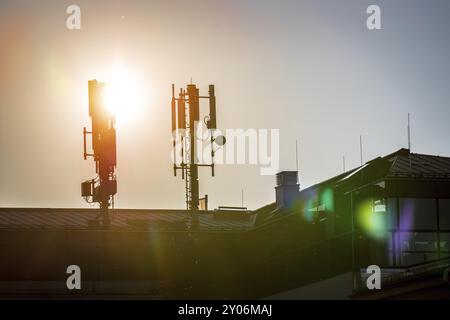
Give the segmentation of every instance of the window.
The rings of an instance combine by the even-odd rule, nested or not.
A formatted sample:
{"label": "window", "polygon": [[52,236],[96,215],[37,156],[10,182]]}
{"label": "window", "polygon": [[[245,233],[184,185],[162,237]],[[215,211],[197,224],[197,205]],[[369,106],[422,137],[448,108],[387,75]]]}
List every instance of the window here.
{"label": "window", "polygon": [[450,252],[450,232],[440,232],[440,244],[441,252]]}
{"label": "window", "polygon": [[405,266],[409,266],[423,263],[427,261],[430,261],[438,259],[438,255],[435,253],[402,253],[401,258],[401,265]]}
{"label": "window", "polygon": [[439,258],[438,257],[438,248],[437,250],[438,241],[437,232],[397,232],[395,238],[395,243],[391,247],[391,253],[393,248],[395,245],[395,253],[397,263],[403,266],[408,266],[425,262]]}
{"label": "window", "polygon": [[395,198],[388,198],[387,201],[387,227],[389,230],[398,228],[397,219],[397,199]]}
{"label": "window", "polygon": [[434,230],[437,228],[436,203],[435,199],[404,198],[403,198],[399,198],[400,206],[400,229],[403,230]]}
{"label": "window", "polygon": [[399,245],[396,247],[399,248],[404,252],[432,252],[437,251],[437,233],[431,232],[432,233],[414,232],[415,233],[409,232],[399,232],[399,240],[398,238]]}
{"label": "window", "polygon": [[440,230],[450,230],[450,199],[440,199],[439,202],[439,222]]}

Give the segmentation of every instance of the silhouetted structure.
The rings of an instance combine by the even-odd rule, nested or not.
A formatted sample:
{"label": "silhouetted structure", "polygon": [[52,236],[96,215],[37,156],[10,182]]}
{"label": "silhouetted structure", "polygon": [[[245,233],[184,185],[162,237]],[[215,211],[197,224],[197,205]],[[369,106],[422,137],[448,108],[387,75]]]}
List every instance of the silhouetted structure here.
{"label": "silhouetted structure", "polygon": [[[102,218],[102,223],[105,228],[109,227],[110,222],[109,218],[108,207],[113,206],[114,200],[113,196],[117,193],[117,184],[114,172],[116,165],[116,141],[115,118],[114,114],[108,110],[106,103],[105,90],[106,92],[108,83],[100,83],[95,80],[91,80],[88,85],[89,91],[89,115],[92,120],[92,131],[87,131],[85,127],[83,130],[84,144],[84,159],[86,160],[87,156],[93,156],[96,166],[97,178],[81,183],[82,195],[88,202],[98,202],[100,205],[100,214]],[[86,135],[91,133],[92,139],[93,154],[88,154],[86,150]],[[99,220],[97,218],[91,221],[95,223]]]}
{"label": "silhouetted structure", "polygon": [[297,171],[284,171],[276,174],[276,188],[275,186],[276,194],[276,198],[277,208],[288,207],[292,205],[294,201],[298,198],[299,194],[298,173]]}
{"label": "silhouetted structure", "polygon": [[[276,265],[273,269],[267,266],[274,281],[280,286],[279,291],[283,291],[282,287],[291,289],[276,297],[304,298],[321,288],[347,288],[337,295],[342,298],[366,288],[360,269],[373,264],[379,265],[385,273],[401,273],[411,267],[443,262],[448,264],[450,253],[450,158],[410,153],[408,149],[401,149],[391,154],[371,160],[362,166],[300,191],[299,195],[291,205],[272,213],[271,219],[289,220],[301,218],[309,223],[303,231],[306,238],[309,233],[310,241],[303,240],[301,245],[286,244],[286,248],[291,247],[291,251],[267,259],[266,263]],[[300,275],[306,272],[307,278]]]}
{"label": "silhouetted structure", "polygon": [[[38,209],[0,208],[0,294],[6,296],[25,294],[39,296],[101,296],[176,298],[395,298],[394,291],[398,287],[408,298],[421,293],[426,284],[429,299],[435,292],[441,298],[450,298],[439,275],[449,265],[450,247],[450,158],[409,153],[405,148],[386,156],[377,158],[357,168],[297,192],[290,192],[297,187],[287,188],[288,197],[276,191],[283,203],[274,202],[255,211],[229,210],[198,211],[199,224],[197,232],[188,229],[187,210],[115,210],[109,230],[100,230],[88,222],[97,214],[93,209]],[[365,267],[377,263],[382,269],[386,296],[376,296],[364,290]],[[76,264],[82,268],[82,289],[79,293],[65,289],[66,266]],[[278,180],[277,185],[293,185],[295,173],[288,173],[289,178]]]}
{"label": "silhouetted structure", "polygon": [[[214,156],[213,143],[215,142],[220,146],[225,143],[225,137],[214,137],[213,131],[216,129],[216,101],[214,85],[209,85],[209,91],[208,96],[199,96],[199,90],[195,84],[188,84],[186,90],[180,89],[177,99],[175,96],[175,86],[172,84],[172,100],[171,104],[172,116],[172,120],[174,175],[175,177],[178,169],[182,171],[182,177],[186,182],[186,204],[187,208],[190,212],[192,229],[198,229],[198,215],[200,201],[199,194],[198,167],[210,167],[212,175],[214,177]],[[209,103],[209,114],[205,119],[206,126],[211,132],[211,164],[199,164],[196,152],[197,140],[202,138],[197,136],[197,131],[200,118],[200,98],[208,99]],[[181,160],[178,165],[176,155],[176,136],[179,133],[181,149]],[[202,199],[204,203],[202,207],[207,209],[207,195]]]}

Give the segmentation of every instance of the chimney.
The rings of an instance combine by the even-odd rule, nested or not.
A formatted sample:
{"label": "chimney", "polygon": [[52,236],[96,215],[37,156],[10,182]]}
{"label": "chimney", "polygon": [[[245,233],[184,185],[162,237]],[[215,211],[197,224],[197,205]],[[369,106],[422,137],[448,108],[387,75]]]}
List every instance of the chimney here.
{"label": "chimney", "polygon": [[290,207],[299,195],[298,171],[283,171],[276,174],[276,185],[275,189],[276,193],[276,199],[277,209],[282,208]]}

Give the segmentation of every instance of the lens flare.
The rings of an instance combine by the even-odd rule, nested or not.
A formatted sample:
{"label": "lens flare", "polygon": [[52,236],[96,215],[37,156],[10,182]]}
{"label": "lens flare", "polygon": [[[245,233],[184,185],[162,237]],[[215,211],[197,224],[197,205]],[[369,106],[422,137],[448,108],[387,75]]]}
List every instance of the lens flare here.
{"label": "lens flare", "polygon": [[326,187],[322,192],[320,196],[320,200],[321,202],[324,206],[326,211],[332,212],[334,211],[334,207],[333,190],[331,187]]}
{"label": "lens flare", "polygon": [[386,213],[379,204],[375,204],[374,199],[367,199],[362,201],[357,205],[356,210],[356,220],[358,225],[362,230],[366,232],[369,237],[376,239],[380,239],[385,238],[387,234]]}

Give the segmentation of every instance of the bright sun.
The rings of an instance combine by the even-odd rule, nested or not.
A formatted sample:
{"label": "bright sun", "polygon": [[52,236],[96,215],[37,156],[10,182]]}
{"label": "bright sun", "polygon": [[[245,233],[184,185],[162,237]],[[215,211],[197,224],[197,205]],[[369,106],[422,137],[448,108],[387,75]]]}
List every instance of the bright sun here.
{"label": "bright sun", "polygon": [[136,116],[139,113],[138,110],[144,107],[147,100],[148,93],[142,86],[140,81],[139,81],[127,70],[119,66],[115,66],[111,74],[111,78],[108,82],[108,84],[104,94],[104,102],[109,111],[114,114],[119,122],[125,122]]}

